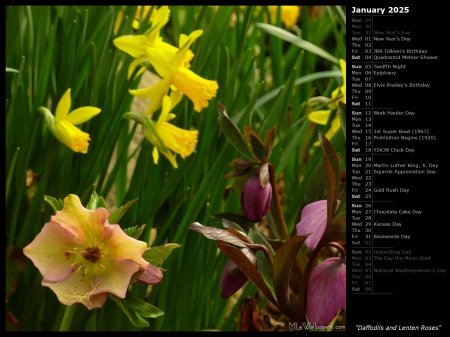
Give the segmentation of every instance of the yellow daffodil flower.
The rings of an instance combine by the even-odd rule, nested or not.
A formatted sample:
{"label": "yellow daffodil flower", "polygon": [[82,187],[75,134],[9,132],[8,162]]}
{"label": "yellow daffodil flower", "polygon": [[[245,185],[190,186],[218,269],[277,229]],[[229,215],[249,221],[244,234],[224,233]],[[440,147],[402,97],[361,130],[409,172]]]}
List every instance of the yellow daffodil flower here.
{"label": "yellow daffodil flower", "polygon": [[300,6],[267,6],[271,20],[272,24],[276,23],[278,8],[279,7],[281,7],[281,20],[285,26],[287,28],[291,28],[295,26],[299,17],[300,13]]}
{"label": "yellow daffodil flower", "polygon": [[87,153],[89,144],[90,137],[89,134],[82,131],[74,125],[82,124],[101,112],[101,109],[89,106],[78,108],[69,113],[71,105],[71,89],[69,88],[62,97],[57,106],[55,116],[45,107],[41,107],[37,110],[43,114],[50,130],[57,139],[68,147],[74,152]]}
{"label": "yellow daffodil flower", "polygon": [[207,107],[211,98],[215,97],[218,87],[217,81],[207,80],[199,76],[190,70],[186,68],[185,59],[191,45],[204,32],[201,30],[196,30],[188,36],[180,35],[180,46],[182,46],[179,51],[175,53],[161,48],[147,48],[147,56],[150,62],[161,77],[160,81],[154,85],[148,88],[134,90],[130,90],[131,94],[141,98],[145,98],[150,99],[149,107],[145,114],[151,114],[161,107],[164,95],[166,97],[171,86],[183,93],[187,95],[194,104],[194,110],[200,112],[203,108]]}
{"label": "yellow daffodil flower", "polygon": [[[140,22],[141,18],[142,18],[146,18],[149,12],[153,6],[137,6],[135,16],[132,23],[132,27],[134,30],[138,30],[140,26]],[[114,26],[114,34],[117,34],[123,19],[125,8],[127,6],[123,6],[119,12],[118,12]],[[152,21],[154,16],[154,12],[153,11],[150,17],[148,21]],[[142,13],[142,17],[141,16],[141,11]]]}
{"label": "yellow daffodil flower", "polygon": [[[340,66],[342,74],[342,85],[337,88],[333,91],[331,95],[332,105],[332,109],[326,110],[320,110],[314,111],[308,114],[308,119],[314,123],[322,125],[327,125],[329,117],[332,111],[337,109],[339,100],[346,104],[346,61],[340,58]],[[325,134],[325,136],[329,141],[334,136],[341,126],[340,120],[338,115],[336,113],[335,117],[331,123],[330,128]],[[320,146],[318,141],[313,144],[315,146]]]}
{"label": "yellow daffodil flower", "polygon": [[157,122],[150,119],[146,116],[141,114],[130,112],[124,116],[130,118],[141,124],[144,135],[149,142],[155,146],[152,153],[155,165],[159,160],[159,151],[170,161],[174,168],[178,168],[176,160],[176,154],[179,154],[183,159],[190,155],[194,152],[198,139],[198,130],[188,130],[182,129],[168,122],[176,116],[170,112],[182,98],[182,93],[176,90],[169,96],[164,96],[163,101],[162,110]]}
{"label": "yellow daffodil flower", "polygon": [[[170,11],[168,6],[161,6],[161,7],[153,11],[151,28],[143,35],[125,35],[114,39],[113,44],[119,49],[136,59],[130,64],[128,71],[128,77],[130,77],[136,67],[147,59],[146,53],[147,47],[152,47],[164,49],[176,53],[179,49],[169,44],[164,42],[160,36],[160,30],[165,26],[169,19]],[[146,69],[142,68],[138,75]]]}

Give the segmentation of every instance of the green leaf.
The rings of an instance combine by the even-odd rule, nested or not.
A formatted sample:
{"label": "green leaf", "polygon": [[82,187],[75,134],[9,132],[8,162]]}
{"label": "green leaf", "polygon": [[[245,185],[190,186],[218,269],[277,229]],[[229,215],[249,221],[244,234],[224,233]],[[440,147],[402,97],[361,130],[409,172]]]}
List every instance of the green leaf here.
{"label": "green leaf", "polygon": [[52,207],[55,212],[60,211],[63,209],[64,205],[63,201],[60,198],[59,200],[53,197],[48,196],[44,196],[44,200]]}
{"label": "green leaf", "polygon": [[142,316],[150,318],[155,318],[164,315],[164,312],[158,308],[134,296],[130,293],[129,292],[124,300],[129,306],[136,310],[136,312]]}
{"label": "green leaf", "polygon": [[7,67],[6,68],[6,72],[10,72],[19,73],[19,70],[13,68]]}
{"label": "green leaf", "polygon": [[273,284],[273,278],[271,265],[269,263],[263,251],[260,250],[256,252],[257,266],[257,268],[263,278],[265,283],[271,292],[275,299],[276,295]]}
{"label": "green leaf", "polygon": [[15,291],[19,282],[25,266],[24,255],[21,249],[15,246],[9,246],[6,248],[5,269],[6,283],[5,281],[6,289],[6,295],[5,300],[8,301]]}
{"label": "green leaf", "polygon": [[275,252],[273,248],[270,244],[263,236],[258,230],[250,229],[248,234],[253,243],[258,244],[265,245],[273,258],[275,256]]}
{"label": "green leaf", "polygon": [[339,101],[338,108],[338,115],[341,125],[343,132],[344,138],[346,138],[346,104],[341,101]]}
{"label": "green leaf", "polygon": [[219,117],[218,116],[219,125],[222,131],[230,143],[234,147],[242,154],[248,157],[248,158],[257,159],[250,149],[239,129],[231,120],[228,116],[226,112],[225,108],[221,103],[217,102],[216,105]]}
{"label": "green leaf", "polygon": [[234,213],[219,213],[217,214],[210,215],[210,217],[215,219],[221,221],[225,227],[230,228],[234,228],[243,232],[246,232],[255,224],[243,215]]}
{"label": "green leaf", "polygon": [[277,302],[265,282],[264,279],[256,267],[246,256],[240,249],[226,244],[219,240],[217,242],[218,247],[229,257],[231,261],[235,263],[240,270],[245,274],[250,281],[254,283],[265,296],[276,305]]}
{"label": "green leaf", "polygon": [[283,29],[273,25],[262,23],[257,23],[256,26],[262,29],[268,33],[299,47],[305,50],[317,55],[330,61],[334,63],[339,64],[339,60],[335,57],[312,43],[303,39],[302,38],[291,33]]}
{"label": "green leaf", "polygon": [[149,323],[143,318],[141,316],[134,308],[127,303],[126,304],[125,299],[121,299],[113,295],[109,294],[109,298],[115,303],[119,306],[119,307],[125,314],[133,325],[137,327],[148,327]]}
{"label": "green leaf", "polygon": [[208,227],[204,226],[197,222],[195,222],[189,225],[189,229],[196,231],[205,236],[206,238],[214,240],[221,240],[243,248],[247,246],[246,242],[240,238],[225,230],[213,227]]}
{"label": "green leaf", "polygon": [[108,219],[109,223],[113,224],[117,224],[123,216],[129,209],[138,199],[135,199],[128,202],[124,205],[120,207],[111,213]]}
{"label": "green leaf", "polygon": [[244,130],[245,136],[252,149],[253,153],[257,159],[258,159],[262,162],[266,162],[266,153],[263,142],[262,141],[256,132],[249,126],[245,126]]}
{"label": "green leaf", "polygon": [[181,245],[173,243],[169,243],[162,246],[159,246],[151,247],[143,254],[143,258],[150,263],[155,266],[161,266],[164,261],[171,253],[174,249],[181,247]]}
{"label": "green leaf", "polygon": [[[142,234],[146,226],[145,224],[141,226],[135,226],[124,229],[124,231],[127,235],[136,239],[140,239],[139,238]],[[116,223],[114,222],[108,221],[111,223]]]}
{"label": "green leaf", "polygon": [[107,208],[104,198],[100,196],[94,191],[91,196],[90,200],[86,207],[89,210],[94,210],[101,207],[106,208]]}
{"label": "green leaf", "polygon": [[325,137],[323,133],[319,131],[319,140],[321,145],[323,158],[324,158],[324,165],[326,177],[327,187],[327,227],[331,224],[331,220],[334,216],[337,206],[337,200],[339,191],[340,183],[340,171],[339,160],[337,155],[330,141]]}
{"label": "green leaf", "polygon": [[301,306],[289,284],[290,284],[291,273],[297,272],[297,270],[293,270],[296,260],[297,254],[307,236],[294,236],[286,241],[278,250],[273,263],[273,280],[275,292],[281,308],[284,314],[294,321],[299,321],[304,310]]}

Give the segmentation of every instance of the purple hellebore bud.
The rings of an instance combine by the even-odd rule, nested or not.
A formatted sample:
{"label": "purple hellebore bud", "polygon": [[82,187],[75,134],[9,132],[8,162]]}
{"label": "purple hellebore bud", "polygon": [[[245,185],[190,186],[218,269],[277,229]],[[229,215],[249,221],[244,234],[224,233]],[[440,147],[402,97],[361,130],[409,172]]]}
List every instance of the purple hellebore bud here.
{"label": "purple hellebore bud", "polygon": [[270,204],[272,195],[272,187],[269,181],[265,187],[262,187],[260,182],[259,173],[250,177],[245,183],[241,193],[241,206],[245,215],[249,219],[254,222],[260,222],[262,218],[266,215],[269,209]]}
{"label": "purple hellebore bud", "polygon": [[[221,296],[224,300],[229,297],[235,293],[247,283],[248,279],[246,275],[230,260],[225,266],[222,274],[221,285]],[[256,264],[256,256],[254,252],[248,248],[242,248],[241,250],[253,264]]]}
{"label": "purple hellebore bud", "polygon": [[346,269],[345,258],[333,257],[325,260],[314,268],[311,274],[308,285],[307,302],[307,315],[310,322],[321,326],[328,325],[338,313],[340,309],[346,310]]}

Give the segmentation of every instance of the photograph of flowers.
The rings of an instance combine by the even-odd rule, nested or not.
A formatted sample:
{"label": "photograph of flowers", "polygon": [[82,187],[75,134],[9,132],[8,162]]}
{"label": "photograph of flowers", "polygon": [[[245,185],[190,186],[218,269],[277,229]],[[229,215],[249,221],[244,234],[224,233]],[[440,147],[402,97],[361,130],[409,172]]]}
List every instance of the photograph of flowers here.
{"label": "photograph of flowers", "polygon": [[18,6],[5,6],[6,176],[6,331],[346,331],[346,6]]}

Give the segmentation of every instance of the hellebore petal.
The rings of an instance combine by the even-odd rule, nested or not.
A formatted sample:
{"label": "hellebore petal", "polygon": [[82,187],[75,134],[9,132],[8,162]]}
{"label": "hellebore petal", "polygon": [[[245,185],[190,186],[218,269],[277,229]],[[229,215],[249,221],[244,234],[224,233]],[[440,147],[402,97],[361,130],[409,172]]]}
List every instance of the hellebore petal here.
{"label": "hellebore petal", "polygon": [[137,272],[145,270],[150,264],[141,257],[147,248],[147,244],[126,235],[119,225],[108,223],[109,212],[104,208],[99,208],[95,210],[89,210],[83,207],[77,195],[68,195],[64,200],[64,207],[54,215],[32,242],[24,248],[24,254],[31,259],[43,276],[42,285],[50,288],[54,291],[61,303],[68,305],[76,303],[82,303],[89,309],[101,307],[105,301],[107,291],[119,297],[124,298],[132,278]]}
{"label": "hellebore petal", "polygon": [[157,267],[152,265],[153,264],[149,264],[142,272],[140,275],[139,273],[136,282],[141,283],[149,285],[153,285],[158,284],[162,281],[163,277],[162,271]]}
{"label": "hellebore petal", "polygon": [[247,283],[248,279],[244,273],[238,269],[234,270],[231,276],[229,270],[232,265],[232,262],[228,262],[225,266],[222,274],[221,285],[221,298],[225,299],[229,297],[235,293],[240,289]]}
{"label": "hellebore petal", "polygon": [[328,325],[338,313],[340,309],[346,309],[346,269],[345,258],[334,257],[325,260],[314,268],[311,274],[308,285],[307,302],[307,315],[310,322],[320,326]]}
{"label": "hellebore petal", "polygon": [[316,247],[322,236],[326,228],[327,214],[327,200],[320,200],[311,203],[307,205],[303,208],[301,216],[301,221],[296,225],[297,235],[303,235],[310,234],[304,243],[308,248],[313,249]]}
{"label": "hellebore petal", "polygon": [[254,222],[260,222],[262,218],[266,215],[269,209],[272,195],[272,187],[269,182],[265,187],[262,187],[260,181],[259,174],[256,174],[247,179],[242,190],[240,198],[242,208],[244,213],[247,218]]}
{"label": "hellebore petal", "polygon": [[[222,276],[221,283],[221,297],[224,299],[229,297],[235,293],[241,288],[245,285],[248,280],[247,276],[238,268],[234,262],[230,261],[225,265]],[[246,247],[241,249],[241,253],[242,251],[252,263],[256,264],[257,259],[256,254],[250,249]]]}

